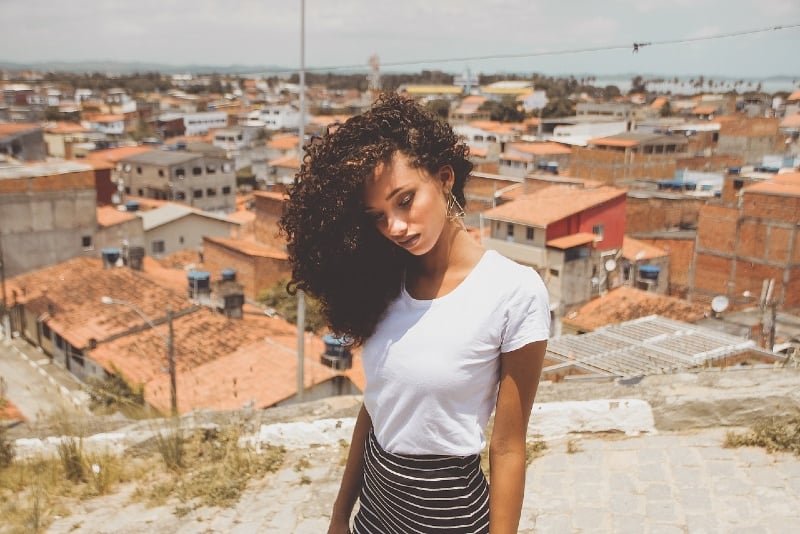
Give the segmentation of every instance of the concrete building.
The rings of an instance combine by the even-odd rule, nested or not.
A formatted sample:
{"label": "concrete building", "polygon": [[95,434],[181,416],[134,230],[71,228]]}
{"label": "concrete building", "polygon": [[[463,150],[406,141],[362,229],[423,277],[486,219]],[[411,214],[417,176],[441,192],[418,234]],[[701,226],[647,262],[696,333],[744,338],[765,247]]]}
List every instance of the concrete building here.
{"label": "concrete building", "polygon": [[196,250],[202,250],[204,237],[235,237],[238,233],[239,223],[222,216],[209,213],[183,205],[172,203],[168,203],[160,207],[152,210],[136,212],[143,224],[146,252],[157,259],[185,249]]}
{"label": "concrete building", "polygon": [[72,162],[0,169],[0,236],[4,257],[5,276],[10,277],[80,256],[94,256],[96,252],[94,238],[97,228],[95,178],[93,169],[88,165]]}
{"label": "concrete building", "polygon": [[724,154],[742,157],[746,164],[760,164],[764,156],[782,152],[784,148],[779,141],[779,129],[780,119],[774,118],[751,118],[738,116],[729,116],[719,117],[713,120],[720,124],[719,139],[716,152],[720,154]]}
{"label": "concrete building", "polygon": [[23,161],[44,161],[47,156],[47,149],[44,139],[43,130],[38,124],[22,123],[4,123],[0,125],[0,154],[4,154]]}
{"label": "concrete building", "polygon": [[626,286],[653,293],[663,295],[669,294],[670,268],[670,254],[662,249],[625,235],[619,260],[621,267],[619,285]]}
{"label": "concrete building", "polygon": [[555,185],[539,190],[534,194],[522,195],[511,201],[482,213],[481,236],[487,227],[488,237],[482,237],[484,247],[496,250],[510,259],[535,268],[543,278],[550,294],[551,308],[560,317],[568,307],[586,302],[608,286],[610,273],[605,270],[606,260],[618,254],[622,246],[625,229],[625,191],[613,187],[575,188]]}
{"label": "concrete building", "polygon": [[800,307],[800,173],[775,175],[770,179],[740,189],[740,202],[733,204],[722,202],[709,203],[701,210],[693,259],[689,275],[689,298],[701,302],[708,302],[715,296],[724,295],[733,306],[752,305],[762,292],[766,282],[773,281],[772,299],[780,310]]}
{"label": "concrete building", "polygon": [[122,250],[127,247],[141,247],[144,251],[145,243],[145,235],[142,217],[138,217],[136,212],[124,211],[112,206],[102,206],[97,208],[97,230],[95,234],[95,247],[98,252],[107,249],[117,249]]}
{"label": "concrete building", "polygon": [[571,149],[564,145],[552,142],[515,142],[506,144],[504,152],[499,155],[499,174],[519,178],[523,178],[528,174],[537,170],[550,172],[556,175],[569,169]]}
{"label": "concrete building", "polygon": [[588,179],[598,180],[608,184],[613,184],[625,181],[638,180],[657,181],[661,179],[670,179],[674,177],[676,169],[676,159],[687,154],[688,142],[685,137],[656,134],[645,134],[633,132],[628,132],[623,134],[590,140],[587,148],[575,147],[572,154],[570,172],[572,176]]}
{"label": "concrete building", "polygon": [[209,272],[216,274],[228,269],[236,270],[238,280],[243,286],[245,295],[249,298],[255,299],[259,292],[272,286],[281,278],[288,279],[291,273],[291,269],[286,252],[277,248],[252,241],[229,239],[218,237],[205,237],[203,245],[203,261],[206,268]]}
{"label": "concrete building", "polygon": [[206,156],[194,152],[153,150],[120,159],[121,168],[118,172],[118,177],[123,181],[125,194],[134,196],[179,202],[206,211],[230,213],[235,210],[236,178],[232,162],[225,158]]}

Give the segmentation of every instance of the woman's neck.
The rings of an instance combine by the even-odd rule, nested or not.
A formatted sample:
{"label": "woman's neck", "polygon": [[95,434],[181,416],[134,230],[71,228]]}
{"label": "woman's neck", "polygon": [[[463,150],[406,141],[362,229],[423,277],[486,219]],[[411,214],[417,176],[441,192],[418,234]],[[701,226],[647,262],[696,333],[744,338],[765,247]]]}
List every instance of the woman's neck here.
{"label": "woman's neck", "polygon": [[483,247],[470,237],[468,233],[456,224],[449,224],[443,231],[438,243],[430,252],[419,258],[409,266],[406,282],[408,287],[415,289],[417,293],[431,298],[447,292],[451,286],[456,285],[470,272],[480,259],[484,251]]}

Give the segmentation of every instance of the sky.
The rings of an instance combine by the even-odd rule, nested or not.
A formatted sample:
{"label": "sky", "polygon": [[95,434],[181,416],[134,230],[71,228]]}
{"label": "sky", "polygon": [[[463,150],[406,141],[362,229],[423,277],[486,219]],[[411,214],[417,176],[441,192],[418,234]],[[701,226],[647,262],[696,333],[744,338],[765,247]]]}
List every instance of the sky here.
{"label": "sky", "polygon": [[[800,23],[800,0],[392,0],[305,0],[305,63],[307,67],[366,66],[370,56],[377,54],[386,71],[416,72],[424,68],[477,73],[613,74],[646,73],[680,76],[698,75],[755,78],[777,75],[800,76],[800,27],[721,39],[682,44],[644,47],[634,55],[632,43],[682,40]],[[130,61],[163,63],[173,65],[274,65],[292,69],[300,67],[301,0],[0,0],[0,61],[21,62],[67,61]],[[618,46],[625,49],[555,55],[540,55],[576,49]],[[540,54],[534,57],[483,60],[476,57]],[[449,61],[432,63],[417,63],[432,59]],[[408,63],[391,68],[388,63]]]}

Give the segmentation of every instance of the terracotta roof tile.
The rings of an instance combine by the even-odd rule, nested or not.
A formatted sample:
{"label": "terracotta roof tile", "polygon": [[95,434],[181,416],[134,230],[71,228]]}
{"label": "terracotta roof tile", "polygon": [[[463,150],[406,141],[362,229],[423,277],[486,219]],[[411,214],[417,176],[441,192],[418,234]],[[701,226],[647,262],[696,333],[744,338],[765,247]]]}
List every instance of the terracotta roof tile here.
{"label": "terracotta roof tile", "polygon": [[662,249],[627,236],[623,236],[622,257],[624,258],[633,261],[658,258],[669,256],[669,253]]}
{"label": "terracotta roof tile", "polygon": [[780,126],[782,128],[800,128],[800,112],[792,115],[788,115],[781,121]]}
{"label": "terracotta roof tile", "polygon": [[638,145],[640,143],[638,141],[631,139],[598,138],[592,138],[594,139],[589,139],[588,144],[591,145],[601,146],[624,147],[633,147]]}
{"label": "terracotta roof tile", "polygon": [[712,114],[716,113],[717,109],[714,105],[701,105],[693,108],[692,113],[698,115],[705,115]]}
{"label": "terracotta roof tile", "polygon": [[687,322],[695,322],[705,317],[706,309],[703,305],[628,287],[619,287],[608,292],[605,296],[597,298],[582,306],[567,313],[562,320],[564,324],[586,332],[592,331],[603,326],[622,322],[656,314],[664,317]]}
{"label": "terracotta roof tile", "polygon": [[122,211],[112,206],[103,206],[97,208],[97,221],[100,226],[106,227],[137,219],[137,215],[133,213],[125,211]]}
{"label": "terracotta roof tile", "polygon": [[554,239],[547,241],[546,246],[564,250],[594,242],[596,235],[591,233],[580,232],[574,234]]}
{"label": "terracotta roof tile", "polygon": [[555,142],[521,142],[519,143],[509,143],[506,148],[507,150],[512,149],[534,155],[556,155],[571,154],[571,149],[570,148]]}
{"label": "terracotta roof tile", "polygon": [[131,156],[154,150],[154,148],[150,146],[127,146],[89,152],[86,158],[88,160],[95,160],[113,164],[114,165],[122,159]]}
{"label": "terracotta roof tile", "polygon": [[294,156],[287,156],[283,157],[277,158],[269,160],[268,164],[273,167],[284,167],[299,170],[300,168],[300,161],[298,157]]}
{"label": "terracotta roof tile", "polygon": [[39,129],[42,129],[38,124],[28,123],[0,123],[0,138],[23,132]]}
{"label": "terracotta roof tile", "polygon": [[779,174],[768,180],[748,186],[743,189],[743,194],[756,193],[795,197],[800,196],[800,172],[794,172],[796,173]]}
{"label": "terracotta roof tile", "polygon": [[106,296],[130,302],[139,308],[154,321],[164,317],[166,307],[172,307],[176,312],[191,307],[187,299],[152,281],[141,273],[123,267],[104,269],[100,258],[77,258],[66,262],[18,276],[7,281],[7,295],[10,300],[15,291],[17,302],[24,304],[27,309],[39,315],[56,332],[77,348],[82,349],[88,345],[90,339],[102,340],[126,331],[135,326],[145,324],[132,309],[122,305],[108,305],[101,303],[101,297]]}
{"label": "terracotta roof tile", "polygon": [[68,122],[59,121],[57,122],[48,124],[45,128],[45,133],[56,134],[87,133],[92,131],[79,124]]}
{"label": "terracotta roof tile", "polygon": [[484,212],[484,216],[488,218],[505,220],[543,227],[572,215],[622,196],[626,196],[626,190],[607,186],[590,189],[584,188],[574,188],[555,185],[538,190],[536,193],[523,195],[516,199]]}
{"label": "terracotta roof tile", "polygon": [[299,149],[299,138],[297,135],[289,134],[286,135],[279,135],[274,137],[267,142],[267,147],[279,150]]}
{"label": "terracotta roof tile", "polygon": [[786,99],[787,102],[800,100],[800,89],[796,89],[798,90],[793,91]]}
{"label": "terracotta roof tile", "polygon": [[204,239],[214,243],[243,253],[252,256],[271,258],[282,260],[287,260],[288,256],[286,252],[269,246],[250,241],[216,237],[205,237]]}

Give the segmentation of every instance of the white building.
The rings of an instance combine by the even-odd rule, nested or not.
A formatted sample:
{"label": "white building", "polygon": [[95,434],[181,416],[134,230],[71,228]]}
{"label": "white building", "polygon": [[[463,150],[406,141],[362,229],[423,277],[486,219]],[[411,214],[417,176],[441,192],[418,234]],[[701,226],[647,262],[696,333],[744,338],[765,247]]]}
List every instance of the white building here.
{"label": "white building", "polygon": [[211,129],[227,128],[228,124],[228,116],[226,112],[200,112],[183,115],[186,136],[202,135],[207,133]]}
{"label": "white building", "polygon": [[295,129],[299,128],[300,120],[300,113],[299,108],[292,104],[278,105],[266,106],[262,108],[259,113],[260,120],[264,123],[264,127],[268,130],[278,130]]}

